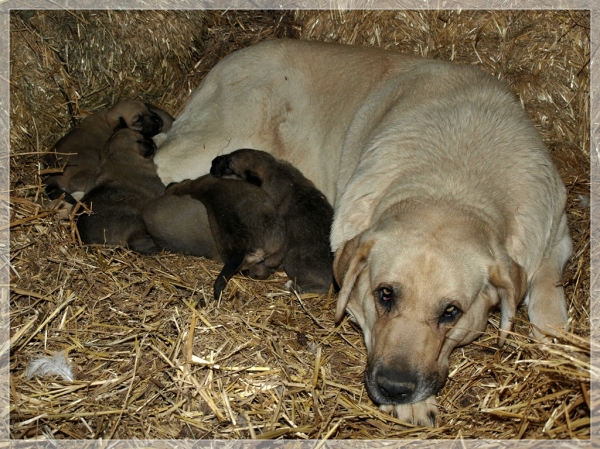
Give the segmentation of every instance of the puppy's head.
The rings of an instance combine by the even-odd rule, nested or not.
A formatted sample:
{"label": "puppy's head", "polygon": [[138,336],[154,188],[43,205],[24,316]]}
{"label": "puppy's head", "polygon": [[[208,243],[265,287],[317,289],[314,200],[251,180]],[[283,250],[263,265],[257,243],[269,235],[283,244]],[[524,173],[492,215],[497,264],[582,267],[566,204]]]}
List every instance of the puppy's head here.
{"label": "puppy's head", "polygon": [[106,114],[107,119],[111,127],[115,130],[126,127],[141,132],[144,136],[151,137],[162,132],[166,132],[171,126],[173,119],[166,111],[138,100],[125,100],[118,103],[108,110]]}
{"label": "puppy's head", "polygon": [[119,130],[113,134],[107,143],[103,151],[103,157],[109,157],[116,154],[129,153],[143,157],[145,159],[151,158],[156,153],[156,146],[152,139],[143,135],[142,133],[128,128],[124,128]]}
{"label": "puppy's head", "polygon": [[396,405],[416,403],[434,395],[444,384],[447,377],[450,352],[457,346],[466,344],[478,337],[486,329],[489,310],[498,304],[503,312],[499,344],[503,343],[506,333],[510,329],[517,305],[525,293],[525,273],[491,237],[486,226],[475,219],[437,206],[431,209],[387,210],[371,229],[347,242],[337,251],[334,266],[336,280],[341,285],[336,312],[336,322],[340,321],[346,309],[363,331],[368,354],[365,377],[368,394],[376,403]]}
{"label": "puppy's head", "polygon": [[263,151],[248,149],[241,149],[228,154],[219,156],[213,159],[210,173],[214,176],[219,177],[240,178],[260,187],[264,181],[267,174],[267,170],[270,165],[275,160],[273,156]]}

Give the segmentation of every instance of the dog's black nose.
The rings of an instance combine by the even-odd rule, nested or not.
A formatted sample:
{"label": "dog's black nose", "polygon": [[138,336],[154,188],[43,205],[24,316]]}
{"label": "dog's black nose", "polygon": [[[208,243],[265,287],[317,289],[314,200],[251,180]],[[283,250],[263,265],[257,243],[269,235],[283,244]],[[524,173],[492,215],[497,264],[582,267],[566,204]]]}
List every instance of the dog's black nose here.
{"label": "dog's black nose", "polygon": [[399,404],[410,403],[413,394],[417,386],[417,379],[409,373],[388,368],[382,368],[376,375],[376,383],[380,393],[389,403]]}

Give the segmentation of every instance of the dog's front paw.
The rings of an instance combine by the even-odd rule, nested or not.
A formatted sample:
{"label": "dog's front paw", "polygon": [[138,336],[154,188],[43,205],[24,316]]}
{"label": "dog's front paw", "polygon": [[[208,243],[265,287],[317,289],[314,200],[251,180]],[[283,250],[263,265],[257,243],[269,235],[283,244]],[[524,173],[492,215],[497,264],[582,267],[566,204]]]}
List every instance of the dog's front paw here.
{"label": "dog's front paw", "polygon": [[381,410],[394,415],[400,420],[409,423],[421,426],[430,427],[436,427],[436,417],[438,412],[437,401],[434,395],[425,400],[411,404],[393,405],[384,405],[380,406]]}

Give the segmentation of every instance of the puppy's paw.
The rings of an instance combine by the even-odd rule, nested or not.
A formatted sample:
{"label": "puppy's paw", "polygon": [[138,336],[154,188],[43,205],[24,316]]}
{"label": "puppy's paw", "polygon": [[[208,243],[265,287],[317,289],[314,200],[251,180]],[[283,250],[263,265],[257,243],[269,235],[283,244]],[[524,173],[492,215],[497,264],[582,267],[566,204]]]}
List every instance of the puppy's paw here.
{"label": "puppy's paw", "polygon": [[415,425],[429,427],[436,427],[436,417],[438,412],[437,401],[434,395],[425,400],[411,404],[393,405],[384,405],[380,406],[381,410],[396,416],[398,419]]}
{"label": "puppy's paw", "polygon": [[177,196],[182,196],[186,195],[190,193],[190,188],[191,180],[187,179],[180,182],[173,182],[167,185],[165,193]]}

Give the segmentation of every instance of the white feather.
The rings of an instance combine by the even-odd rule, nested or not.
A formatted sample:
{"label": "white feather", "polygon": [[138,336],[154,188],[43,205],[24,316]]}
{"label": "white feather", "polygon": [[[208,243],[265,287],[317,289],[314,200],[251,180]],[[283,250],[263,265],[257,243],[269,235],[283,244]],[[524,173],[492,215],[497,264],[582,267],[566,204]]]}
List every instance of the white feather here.
{"label": "white feather", "polygon": [[38,377],[56,375],[60,376],[63,380],[72,381],[74,380],[72,369],[68,360],[63,352],[59,352],[50,358],[42,357],[31,362],[27,368],[25,378],[29,379],[34,376],[40,376]]}

